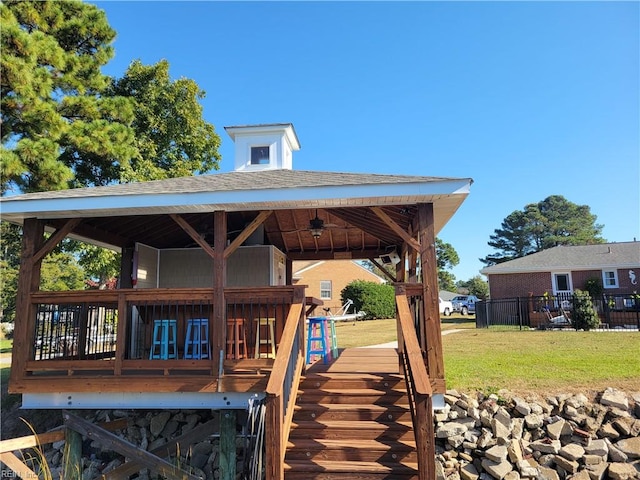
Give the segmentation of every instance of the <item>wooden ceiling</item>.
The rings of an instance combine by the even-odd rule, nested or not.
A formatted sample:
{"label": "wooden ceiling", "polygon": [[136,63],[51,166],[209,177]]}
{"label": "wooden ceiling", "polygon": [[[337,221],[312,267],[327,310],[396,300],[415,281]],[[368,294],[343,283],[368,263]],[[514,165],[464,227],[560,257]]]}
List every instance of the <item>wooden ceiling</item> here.
{"label": "wooden ceiling", "polygon": [[[263,230],[259,228],[251,239],[255,243],[261,242],[273,245],[285,253],[292,259],[345,258],[373,258],[403,244],[402,235],[389,225],[389,219],[403,231],[408,232],[417,210],[414,205],[382,206],[383,216],[388,216],[387,222],[370,207],[353,207],[335,208],[274,210],[263,223]],[[130,246],[138,242],[160,249],[197,247],[196,243],[180,225],[168,215],[139,215],[131,216],[86,218],[73,230],[74,236],[88,238],[94,243],[107,244],[119,247]],[[179,216],[188,223],[209,245],[213,245],[213,213],[183,214]],[[227,218],[227,239],[230,243],[258,216],[259,211],[229,212]],[[320,237],[314,238],[309,229],[310,221],[317,215],[324,223],[325,227]],[[54,228],[60,228],[66,220],[60,219],[47,222]]]}

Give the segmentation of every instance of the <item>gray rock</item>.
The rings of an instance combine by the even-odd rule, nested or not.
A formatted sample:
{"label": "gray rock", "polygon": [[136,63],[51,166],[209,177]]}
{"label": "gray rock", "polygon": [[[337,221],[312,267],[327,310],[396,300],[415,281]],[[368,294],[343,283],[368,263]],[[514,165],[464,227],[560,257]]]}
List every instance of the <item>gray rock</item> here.
{"label": "gray rock", "polygon": [[548,467],[542,466],[541,465],[538,469],[538,473],[537,480],[560,480],[560,478],[557,472],[553,469]]}
{"label": "gray rock", "polygon": [[473,465],[474,464],[469,464],[462,466],[460,469],[460,478],[463,480],[478,480],[479,478],[479,474],[477,470]]}
{"label": "gray rock", "polygon": [[511,400],[514,402],[514,406],[515,410],[523,416],[529,415],[531,412],[531,408],[529,404],[524,399],[517,397],[515,397]]}
{"label": "gray rock", "polygon": [[605,440],[601,439],[596,439],[598,440],[593,440],[590,444],[584,447],[586,454],[595,455],[602,457],[608,457],[609,448]]}
{"label": "gray rock", "polygon": [[619,450],[623,452],[631,459],[640,459],[640,437],[632,437],[634,438],[629,438],[618,441],[615,445]]}
{"label": "gray rock", "polygon": [[613,427],[611,423],[604,423],[598,430],[597,435],[601,438],[608,438],[612,440],[617,440],[620,436],[619,432]]}
{"label": "gray rock", "polygon": [[511,434],[512,438],[517,439],[521,439],[523,435],[524,431],[524,427],[525,423],[523,418],[515,418],[512,422],[512,427]]}
{"label": "gray rock", "polygon": [[579,463],[574,460],[570,460],[560,455],[556,455],[554,459],[554,463],[559,467],[568,473],[576,473],[579,467]]}
{"label": "gray rock", "polygon": [[586,468],[589,473],[591,480],[604,480],[606,472],[608,468],[609,464],[605,462],[599,464],[586,466]]}
{"label": "gray rock", "polygon": [[485,451],[485,457],[493,461],[498,463],[506,460],[508,455],[508,450],[506,446],[502,445],[496,445]]}
{"label": "gray rock", "polygon": [[171,417],[171,413],[167,411],[163,411],[156,415],[152,418],[149,427],[152,435],[157,436],[161,434],[167,423]]}
{"label": "gray rock", "polygon": [[540,415],[531,413],[525,417],[525,423],[527,427],[531,430],[541,428],[543,425],[543,420],[541,416]]}
{"label": "gray rock", "polygon": [[494,437],[499,438],[509,438],[511,431],[511,420],[506,426],[504,422],[496,418],[498,416],[494,416],[491,422],[491,425]]}
{"label": "gray rock", "polygon": [[634,479],[638,478],[639,472],[633,465],[626,463],[610,463],[608,471],[608,478],[612,480],[627,480]]}
{"label": "gray rock", "polygon": [[468,429],[466,426],[459,423],[453,422],[448,422],[437,428],[436,433],[436,438],[448,438],[455,435],[463,435]]}
{"label": "gray rock", "polygon": [[562,436],[571,434],[571,429],[568,423],[562,418],[558,418],[557,420],[553,422],[546,425],[546,430],[549,438],[557,440]]}
{"label": "gray rock", "polygon": [[590,478],[589,474],[587,470],[580,470],[580,471],[570,477],[571,479],[572,480],[590,480]]}
{"label": "gray rock", "polygon": [[613,388],[607,388],[602,394],[600,400],[600,404],[608,406],[616,407],[623,410],[628,410],[629,405],[627,397],[625,393]]}
{"label": "gray rock", "polygon": [[512,463],[516,464],[524,459],[522,448],[520,442],[517,440],[513,440],[507,448],[508,456]]}
{"label": "gray rock", "polygon": [[498,480],[502,480],[507,474],[513,470],[513,466],[509,461],[495,462],[485,458],[482,461],[482,465],[483,469],[487,472],[494,478]]}
{"label": "gray rock", "polygon": [[517,467],[522,477],[526,477],[533,478],[537,477],[539,472],[537,462],[530,460],[523,460],[516,463]]}
{"label": "gray rock", "polygon": [[540,440],[530,443],[530,448],[534,450],[542,453],[551,454],[558,454],[561,447],[560,441],[556,440]]}
{"label": "gray rock", "polygon": [[564,446],[559,450],[559,455],[569,460],[573,461],[577,461],[581,459],[584,455],[585,451],[583,447],[577,444],[572,443]]}

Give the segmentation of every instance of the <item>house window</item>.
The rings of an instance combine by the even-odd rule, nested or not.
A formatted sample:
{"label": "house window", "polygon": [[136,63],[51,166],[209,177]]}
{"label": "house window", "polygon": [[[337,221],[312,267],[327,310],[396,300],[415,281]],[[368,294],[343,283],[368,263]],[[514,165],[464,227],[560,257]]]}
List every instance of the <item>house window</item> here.
{"label": "house window", "polygon": [[251,146],[251,165],[268,165],[270,162],[270,150],[269,146]]}
{"label": "house window", "polygon": [[553,280],[554,294],[572,292],[570,277],[569,273],[553,273]]}
{"label": "house window", "polygon": [[328,300],[332,298],[332,283],[329,279],[324,281],[320,281],[320,298]]}
{"label": "house window", "polygon": [[603,280],[603,284],[604,288],[618,288],[618,279],[616,270],[612,270],[610,271],[603,271],[602,274]]}

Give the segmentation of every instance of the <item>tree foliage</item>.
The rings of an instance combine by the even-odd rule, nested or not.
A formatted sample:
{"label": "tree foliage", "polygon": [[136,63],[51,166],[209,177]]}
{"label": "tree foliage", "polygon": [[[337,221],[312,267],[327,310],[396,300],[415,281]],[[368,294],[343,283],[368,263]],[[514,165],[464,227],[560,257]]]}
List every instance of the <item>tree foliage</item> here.
{"label": "tree foliage", "polygon": [[392,285],[384,284],[361,280],[355,280],[347,285],[341,292],[341,300],[343,304],[349,299],[353,300],[354,311],[366,311],[365,319],[383,319],[395,317],[395,290]]}
{"label": "tree foliage", "polygon": [[456,285],[458,292],[471,295],[475,295],[479,298],[484,299],[488,298],[489,294],[489,289],[488,282],[483,279],[481,275],[477,275],[466,281],[459,281]]}
{"label": "tree foliage", "polygon": [[603,226],[596,223],[597,216],[591,213],[589,206],[572,203],[560,195],[553,195],[535,204],[529,204],[521,211],[515,211],[508,215],[503,221],[500,228],[495,230],[491,236],[488,245],[498,251],[480,260],[487,265],[492,265],[515,259],[552,247],[562,245],[585,245],[605,242],[601,235]]}
{"label": "tree foliage", "polygon": [[455,277],[449,270],[459,264],[459,258],[458,254],[451,244],[436,238],[436,262],[438,270],[438,282],[439,290],[455,291]]}
{"label": "tree foliage", "polygon": [[572,324],[576,330],[583,330],[587,331],[591,329],[595,328],[599,325],[600,321],[599,317],[596,311],[591,297],[588,292],[575,289],[573,296],[573,307],[571,316]]}
{"label": "tree foliage", "polygon": [[73,162],[98,158],[115,163],[125,162],[135,154],[133,131],[128,125],[134,117],[131,103],[123,97],[102,95],[111,82],[99,69],[114,55],[111,45],[116,33],[109,25],[104,12],[93,5],[75,1],[61,2],[8,0],[0,3],[2,66],[1,97],[2,138],[1,165],[3,173],[1,188],[3,193],[10,189],[26,192],[63,189],[68,187],[74,177]]}

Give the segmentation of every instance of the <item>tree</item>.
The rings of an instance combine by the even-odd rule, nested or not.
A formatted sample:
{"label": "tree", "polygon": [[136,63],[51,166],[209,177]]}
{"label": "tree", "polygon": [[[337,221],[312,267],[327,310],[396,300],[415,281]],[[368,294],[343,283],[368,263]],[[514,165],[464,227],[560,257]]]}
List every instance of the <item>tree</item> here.
{"label": "tree", "polygon": [[535,204],[527,204],[523,211],[513,211],[501,224],[502,228],[494,230],[494,234],[490,236],[489,246],[499,251],[491,254],[480,260],[487,265],[492,265],[504,262],[559,245],[583,245],[599,243],[603,243],[604,239],[600,236],[603,226],[595,223],[598,216],[591,214],[589,206],[575,204],[558,195],[553,195]]}
{"label": "tree", "polygon": [[438,285],[440,290],[455,291],[455,277],[451,272],[447,271],[459,264],[459,257],[456,251],[451,244],[445,242],[438,238],[436,238],[436,263],[438,270]]}
{"label": "tree", "polygon": [[117,178],[121,181],[142,181],[187,176],[219,168],[219,153],[220,139],[212,125],[202,119],[202,107],[198,101],[206,95],[193,80],[184,78],[174,81],[170,81],[168,61],[164,60],[154,65],[146,66],[135,60],[130,66],[122,79],[115,80],[109,90],[109,94],[115,98],[122,97],[130,99],[135,106],[135,116],[132,126],[135,132],[135,143],[139,154],[127,164],[122,166]]}
{"label": "tree", "polygon": [[123,97],[101,95],[110,84],[110,79],[99,71],[113,55],[111,43],[116,35],[107,22],[104,12],[93,5],[76,1],[53,2],[8,0],[0,3],[2,66],[1,94],[2,146],[0,158],[3,175],[0,189],[2,193],[10,189],[28,192],[68,188],[74,177],[73,167],[81,160],[88,162],[99,158],[101,162],[126,163],[135,153],[133,130],[128,125],[133,118],[133,108],[130,101]]}
{"label": "tree", "polygon": [[355,312],[364,311],[366,314],[365,319],[383,319],[395,317],[395,291],[393,286],[391,285],[361,280],[355,280],[347,285],[341,292],[341,300],[343,304],[350,298],[353,302],[353,307]]}
{"label": "tree", "polygon": [[457,288],[458,292],[476,296],[479,298],[484,299],[488,298],[489,294],[489,289],[488,282],[483,279],[479,274],[466,281],[460,281],[456,283]]}

